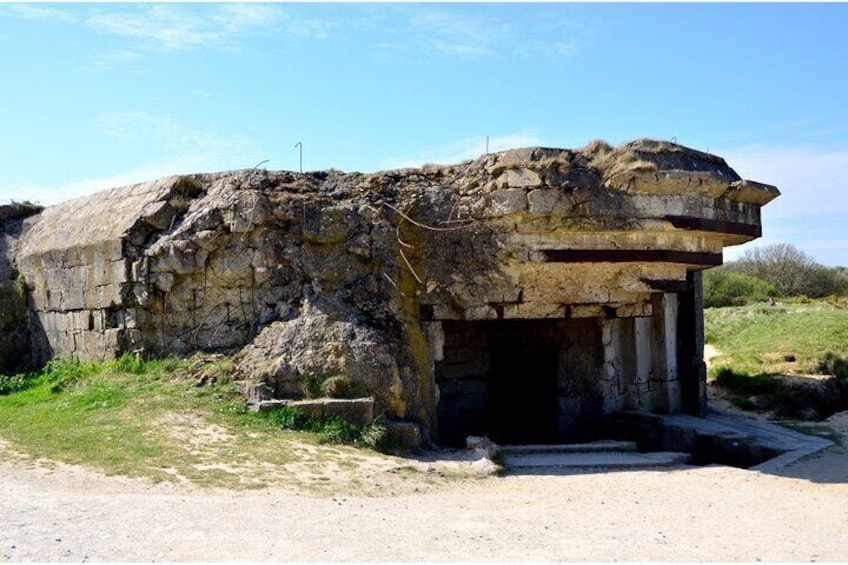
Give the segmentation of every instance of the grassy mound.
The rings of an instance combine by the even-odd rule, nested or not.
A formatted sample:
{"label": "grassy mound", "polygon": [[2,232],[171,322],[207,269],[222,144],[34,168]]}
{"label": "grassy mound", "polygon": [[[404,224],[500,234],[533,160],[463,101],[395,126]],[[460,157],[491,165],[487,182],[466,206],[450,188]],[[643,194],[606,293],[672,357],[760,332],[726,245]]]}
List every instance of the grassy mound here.
{"label": "grassy mound", "polygon": [[[782,302],[772,306],[758,304],[740,307],[705,310],[706,340],[721,353],[714,359],[710,375],[713,383],[725,390],[733,403],[742,409],[770,412],[780,417],[818,420],[848,408],[848,309],[842,301],[812,301],[800,299]],[[805,375],[822,375],[819,379],[797,377]]]}
{"label": "grassy mound", "polygon": [[345,466],[379,454],[358,448],[379,444],[383,438],[380,424],[360,428],[337,419],[315,420],[293,410],[264,413],[246,412],[243,395],[225,373],[227,358],[146,361],[126,356],[109,363],[81,363],[54,359],[39,373],[0,377],[0,445],[31,457],[91,466],[107,473],[212,486],[264,486],[272,477],[262,470],[274,469],[277,474],[296,473],[295,467],[314,466],[316,471],[325,465]]}
{"label": "grassy mound", "polygon": [[706,342],[714,346],[721,354],[713,360],[715,369],[723,367],[751,374],[818,373],[821,360],[829,352],[841,357],[848,357],[848,307],[843,303],[838,302],[799,300],[785,300],[772,306],[762,303],[742,307],[710,308],[705,310]]}

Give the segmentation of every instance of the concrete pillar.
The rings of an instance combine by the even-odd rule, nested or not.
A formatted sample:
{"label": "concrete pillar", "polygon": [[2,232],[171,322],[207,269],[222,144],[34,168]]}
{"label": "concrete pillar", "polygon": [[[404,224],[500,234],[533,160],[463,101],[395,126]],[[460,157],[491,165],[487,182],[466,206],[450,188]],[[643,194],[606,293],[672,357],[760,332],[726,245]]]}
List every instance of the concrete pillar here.
{"label": "concrete pillar", "polygon": [[651,318],[640,317],[631,319],[633,327],[633,340],[632,344],[634,369],[632,373],[632,381],[630,387],[630,398],[631,408],[640,409],[654,410],[654,405],[651,388],[652,368],[652,343]]}
{"label": "concrete pillar", "polygon": [[650,405],[648,376],[650,372],[650,333],[641,322],[636,322],[641,319],[629,317],[604,320],[602,324],[604,352],[604,372],[605,382],[602,388],[604,397],[604,414],[623,409],[642,409]]}
{"label": "concrete pillar", "polygon": [[687,274],[687,291],[679,295],[678,330],[677,344],[679,364],[681,395],[681,408],[683,412],[694,415],[703,415],[707,408],[706,385],[706,367],[703,359],[704,339],[703,297],[702,276],[701,271],[692,271]]}
{"label": "concrete pillar", "polygon": [[621,393],[621,341],[620,336],[621,328],[620,319],[602,319],[601,324],[601,330],[603,353],[603,366],[601,376],[601,389],[603,397],[603,413],[607,415],[623,408],[623,397]]}
{"label": "concrete pillar", "polygon": [[436,321],[432,322],[425,322],[422,324],[427,337],[431,361],[434,362],[442,361],[444,357],[445,336],[441,321]]}
{"label": "concrete pillar", "polygon": [[653,386],[655,398],[655,411],[670,413],[678,413],[681,409],[680,386],[678,375],[678,334],[677,330],[679,303],[677,293],[656,294],[652,299],[654,315],[651,320],[653,335],[652,346],[653,362]]}
{"label": "concrete pillar", "polygon": [[653,338],[650,318],[639,317],[634,319],[635,346],[636,356],[636,382],[646,382],[651,379],[652,367],[652,356]]}
{"label": "concrete pillar", "polygon": [[439,423],[438,412],[440,400],[440,389],[436,381],[436,362],[444,361],[445,332],[441,321],[423,322],[422,325],[427,339],[429,352],[429,364],[430,370],[427,375],[420,375],[419,378],[427,379],[427,384],[426,389],[432,391],[431,398],[425,399],[425,402],[432,407],[429,420],[429,432],[434,438],[439,439]]}

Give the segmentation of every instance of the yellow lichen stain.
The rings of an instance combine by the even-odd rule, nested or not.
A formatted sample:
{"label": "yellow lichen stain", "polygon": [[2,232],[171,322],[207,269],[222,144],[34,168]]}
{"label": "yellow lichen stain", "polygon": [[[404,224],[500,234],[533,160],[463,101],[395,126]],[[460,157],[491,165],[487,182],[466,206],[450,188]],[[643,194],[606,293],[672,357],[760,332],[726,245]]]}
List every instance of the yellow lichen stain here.
{"label": "yellow lichen stain", "polygon": [[424,269],[421,259],[421,229],[403,220],[398,229],[399,236],[405,245],[398,242],[398,255],[397,260],[400,267],[400,274],[398,285],[400,293],[401,313],[407,345],[408,358],[412,366],[408,369],[414,373],[409,376],[417,381],[417,387],[414,393],[418,399],[412,404],[420,407],[417,414],[407,414],[407,401],[403,400],[404,393],[409,394],[413,392],[403,390],[403,379],[398,376],[400,386],[396,394],[393,389],[393,405],[399,417],[414,417],[429,424],[435,418],[435,383],[428,342],[419,323],[419,307],[417,295],[424,290],[419,280],[424,280]]}

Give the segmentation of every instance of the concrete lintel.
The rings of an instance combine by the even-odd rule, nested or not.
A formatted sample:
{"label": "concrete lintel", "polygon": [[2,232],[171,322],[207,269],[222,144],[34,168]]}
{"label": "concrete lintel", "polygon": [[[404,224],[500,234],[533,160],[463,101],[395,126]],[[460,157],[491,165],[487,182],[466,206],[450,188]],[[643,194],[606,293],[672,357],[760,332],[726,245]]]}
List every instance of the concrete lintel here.
{"label": "concrete lintel", "polygon": [[539,251],[543,262],[556,263],[622,263],[626,262],[641,263],[674,263],[690,265],[711,266],[717,266],[723,263],[722,253],[694,252],[660,249],[544,249]]}
{"label": "concrete lintel", "polygon": [[701,231],[715,233],[738,235],[754,238],[762,237],[762,229],[760,225],[755,225],[744,223],[709,219],[696,217],[667,215],[665,219],[669,221],[674,228],[692,231]]}
{"label": "concrete lintel", "polygon": [[653,290],[665,293],[672,293],[685,292],[687,289],[687,283],[685,279],[681,280],[671,279],[656,280],[644,279],[640,280]]}

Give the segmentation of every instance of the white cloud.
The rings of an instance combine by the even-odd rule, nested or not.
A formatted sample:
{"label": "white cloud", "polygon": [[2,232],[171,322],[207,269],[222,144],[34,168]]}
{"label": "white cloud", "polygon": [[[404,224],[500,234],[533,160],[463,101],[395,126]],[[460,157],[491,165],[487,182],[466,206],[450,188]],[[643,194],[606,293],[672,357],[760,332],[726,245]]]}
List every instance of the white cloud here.
{"label": "white cloud", "polygon": [[565,14],[562,7],[540,7],[535,5],[520,14],[500,14],[496,11],[475,6],[477,10],[475,14],[462,13],[453,7],[436,7],[429,5],[422,8],[415,8],[411,15],[407,7],[399,8],[390,19],[375,18],[370,24],[381,38],[375,45],[380,49],[397,52],[414,51],[466,58],[487,58],[542,57],[556,61],[574,56],[587,44],[589,35],[588,26]]}
{"label": "white cloud", "polygon": [[139,11],[127,12],[129,11],[96,13],[88,17],[86,21],[87,26],[98,32],[117,35],[143,41],[170,50],[175,50],[195,48],[219,40],[224,33],[223,29],[207,27],[205,18],[192,17],[182,9],[176,9],[172,6],[160,5],[151,5]]}
{"label": "white cloud", "polygon": [[[426,163],[439,164],[451,164],[478,158],[485,153],[486,145],[486,135],[462,139],[439,146],[429,148],[422,151],[393,157],[383,161],[378,165],[382,169],[390,169],[412,167],[418,167]],[[544,145],[542,141],[533,132],[518,132],[516,133],[489,137],[489,152],[495,152],[515,148]]]}
{"label": "white cloud", "polygon": [[592,40],[593,27],[586,22],[570,18],[561,17],[552,19],[542,18],[541,23],[531,31],[532,36],[519,43],[519,47],[526,54],[531,56],[538,55],[552,60],[567,59],[575,56],[587,46]]}
{"label": "white cloud", "polygon": [[141,4],[76,6],[74,10],[36,5],[14,5],[6,9],[6,13],[21,18],[46,20],[84,26],[97,33],[115,36],[129,40],[127,45],[98,56],[91,65],[95,69],[110,68],[136,60],[142,52],[157,50],[174,51],[204,48],[228,49],[233,47],[239,38],[276,29],[283,22],[290,34],[307,35],[315,37],[325,36],[332,25],[292,18],[277,5],[236,3],[215,5]]}
{"label": "white cloud", "polygon": [[8,10],[15,15],[22,18],[31,19],[38,19],[72,23],[79,21],[78,17],[66,10],[41,5],[21,4],[8,6]]}
{"label": "white cloud", "polygon": [[282,15],[277,7],[266,4],[250,4],[238,3],[236,4],[224,4],[217,6],[215,11],[210,14],[209,21],[222,27],[230,33],[238,33],[246,29],[256,27],[264,27],[276,23]]}
{"label": "white cloud", "polygon": [[409,19],[410,28],[413,32],[412,37],[422,51],[434,51],[450,55],[470,56],[487,55],[493,53],[493,40],[505,32],[507,27],[479,20],[441,12],[428,12],[415,15]]}
{"label": "white cloud", "polygon": [[44,205],[50,205],[81,196],[92,194],[99,191],[132,184],[163,177],[180,172],[185,172],[186,169],[178,170],[171,166],[165,164],[144,167],[120,173],[106,177],[87,179],[67,183],[47,185],[21,184],[4,186],[0,191],[0,203],[10,200],[22,201],[27,200],[37,202]]}
{"label": "white cloud", "polygon": [[143,165],[107,176],[92,178],[57,184],[3,184],[0,188],[0,203],[12,200],[20,201],[27,200],[34,201],[44,205],[50,205],[81,196],[89,195],[107,189],[139,183],[173,175],[233,169],[249,168],[257,164],[252,161],[244,160],[238,163],[232,159],[227,163],[219,152],[211,151],[201,151],[199,152],[188,152],[173,158]]}
{"label": "white cloud", "polygon": [[227,49],[237,45],[239,39],[246,36],[281,30],[293,36],[321,39],[327,38],[340,25],[333,19],[320,19],[295,16],[277,5],[234,3],[207,6],[158,4],[136,6],[132,9],[111,8],[94,10],[85,20],[87,26],[98,32],[124,37],[136,41],[146,49],[161,49],[167,51],[191,50],[201,48]]}

